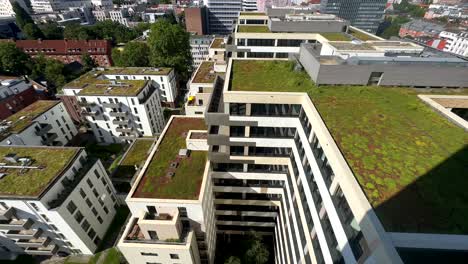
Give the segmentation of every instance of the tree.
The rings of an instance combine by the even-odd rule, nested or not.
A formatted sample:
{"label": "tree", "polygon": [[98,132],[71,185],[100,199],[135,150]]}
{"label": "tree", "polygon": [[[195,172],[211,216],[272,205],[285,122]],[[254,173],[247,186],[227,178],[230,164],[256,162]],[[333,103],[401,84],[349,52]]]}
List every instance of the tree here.
{"label": "tree", "polygon": [[64,37],[64,32],[63,28],[59,27],[57,23],[53,22],[49,22],[42,26],[41,29],[46,39],[63,39]]}
{"label": "tree", "polygon": [[88,71],[97,66],[97,65],[93,58],[87,53],[83,53],[81,57],[81,64],[83,65],[83,69],[84,71]]}
{"label": "tree", "polygon": [[192,60],[189,41],[189,34],[179,25],[170,23],[166,20],[163,19],[159,20],[151,26],[151,30],[148,38],[148,42],[150,49],[150,65],[157,67],[174,67],[184,80],[189,77],[189,72],[191,69]]}
{"label": "tree", "polygon": [[34,24],[34,22],[30,15],[25,11],[17,1],[15,1],[12,6],[15,13],[16,22],[18,26],[18,27],[22,29],[25,25],[30,23]]}
{"label": "tree", "polygon": [[74,39],[85,40],[92,39],[92,37],[89,33],[88,29],[78,24],[71,24],[67,26],[66,26],[64,30],[63,31],[63,35],[65,39]]}
{"label": "tree", "polygon": [[29,65],[30,67],[30,57],[21,50],[17,48],[15,44],[11,42],[0,42],[0,73],[11,75],[22,75],[30,73]]}
{"label": "tree", "polygon": [[47,81],[47,85],[52,88],[56,88],[64,85],[67,80],[66,76],[70,76],[67,72],[64,64],[57,60],[51,59],[46,58],[43,54],[39,54],[38,56],[33,59],[32,70],[30,76],[33,79],[43,78]]}
{"label": "tree", "polygon": [[246,263],[257,264],[264,264],[268,262],[269,256],[269,252],[266,247],[262,241],[262,238],[257,234],[253,232],[251,235],[250,241],[251,245],[249,249],[247,250],[245,254],[244,259]]}
{"label": "tree", "polygon": [[237,257],[235,256],[231,256],[223,263],[226,264],[241,264],[241,260]]}
{"label": "tree", "polygon": [[147,44],[143,42],[128,42],[122,51],[115,47],[112,51],[112,58],[115,65],[121,67],[145,67],[149,66],[149,50]]}
{"label": "tree", "polygon": [[43,32],[42,32],[36,24],[32,23],[27,23],[29,24],[24,25],[22,29],[23,32],[27,39],[36,40],[34,39],[44,38]]}

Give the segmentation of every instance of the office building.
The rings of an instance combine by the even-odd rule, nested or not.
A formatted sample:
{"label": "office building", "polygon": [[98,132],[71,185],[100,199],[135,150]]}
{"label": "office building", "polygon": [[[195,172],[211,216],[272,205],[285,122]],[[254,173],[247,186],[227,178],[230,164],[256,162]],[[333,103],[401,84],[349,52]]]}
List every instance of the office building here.
{"label": "office building", "polygon": [[191,55],[192,53],[193,62],[192,67],[194,70],[199,66],[201,62],[205,61],[208,57],[208,53],[210,45],[214,37],[210,35],[191,35],[190,37]]}
{"label": "office building", "polygon": [[387,1],[385,0],[322,0],[320,3],[320,12],[328,14],[333,14],[343,19],[350,21],[352,26],[353,26],[371,33],[376,33],[379,25],[384,20],[384,11]]}
{"label": "office building", "polygon": [[4,145],[51,146],[65,146],[78,132],[63,104],[59,101],[51,101],[39,100],[29,105],[12,115],[2,121],[0,125],[0,145]]}
{"label": "office building", "polygon": [[457,32],[443,31],[439,34],[439,38],[445,40],[445,45],[443,49],[443,51],[444,51],[456,54],[461,56],[468,57],[468,32]]}
{"label": "office building", "polygon": [[42,96],[38,94],[33,86],[32,82],[21,77],[5,76],[0,76],[0,119],[4,119],[8,117],[41,98]]}
{"label": "office building", "polygon": [[129,263],[213,263],[216,238],[216,232],[214,218],[212,186],[208,171],[210,166],[207,157],[206,127],[203,118],[179,116],[172,116],[151,152],[133,185],[126,199],[131,215],[117,246]]}
{"label": "office building", "polygon": [[208,10],[209,32],[211,34],[227,35],[232,32],[233,25],[239,14],[242,10],[242,0],[227,1],[223,0],[208,0],[204,2]]}
{"label": "office building", "polygon": [[12,258],[19,254],[42,255],[54,255],[58,253],[71,254],[93,254],[101,243],[108,228],[116,212],[117,201],[114,189],[105,169],[100,161],[89,157],[83,148],[64,147],[0,146],[1,167],[2,171],[0,181],[0,255],[4,258]]}
{"label": "office building", "polygon": [[90,55],[98,66],[111,66],[112,62],[111,57],[111,42],[107,40],[40,40],[15,40],[15,45],[31,57],[35,57],[39,54],[43,55],[47,58],[55,59],[67,64],[74,62],[81,62],[82,54],[86,53]]}
{"label": "office building", "polygon": [[[89,129],[93,132],[98,142],[105,143],[115,143],[125,141],[129,142],[141,136],[153,136],[162,131],[165,123],[162,110],[159,86],[156,82],[150,79],[145,75],[140,79],[117,78],[120,74],[124,75],[126,71],[133,69],[118,69],[108,69],[106,73],[110,75],[115,75],[117,79],[109,79],[101,74],[92,71],[65,85],[63,89],[64,96],[68,96],[75,97],[76,102],[81,108],[81,110]],[[73,100],[68,101],[72,107],[67,107],[72,111],[76,109]],[[149,76],[153,72],[157,74],[155,70],[145,72]]]}

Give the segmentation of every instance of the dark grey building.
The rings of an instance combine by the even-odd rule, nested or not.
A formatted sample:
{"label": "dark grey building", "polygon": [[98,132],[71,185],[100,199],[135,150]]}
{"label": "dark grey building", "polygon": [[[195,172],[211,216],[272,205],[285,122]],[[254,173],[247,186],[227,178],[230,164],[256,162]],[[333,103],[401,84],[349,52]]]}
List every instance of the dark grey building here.
{"label": "dark grey building", "polygon": [[232,32],[232,28],[239,15],[242,9],[242,0],[209,0],[205,2],[208,9],[209,33],[212,34],[226,35]]}
{"label": "dark grey building", "polygon": [[361,29],[372,33],[376,33],[379,25],[383,20],[384,11],[386,4],[387,0],[321,0],[321,4],[320,8],[322,13],[325,13],[337,15],[337,16],[350,21],[352,25]]}

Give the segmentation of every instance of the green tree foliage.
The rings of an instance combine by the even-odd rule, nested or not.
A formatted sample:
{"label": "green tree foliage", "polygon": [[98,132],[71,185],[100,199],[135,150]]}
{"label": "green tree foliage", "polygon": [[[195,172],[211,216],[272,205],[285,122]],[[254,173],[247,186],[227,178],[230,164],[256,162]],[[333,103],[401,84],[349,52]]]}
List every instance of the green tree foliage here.
{"label": "green tree foliage", "polygon": [[235,256],[231,256],[223,263],[226,264],[241,264],[241,260],[237,257]]}
{"label": "green tree foliage", "polygon": [[22,27],[22,31],[24,35],[25,35],[27,39],[33,40],[41,38],[44,38],[44,34],[43,33],[37,25],[33,23],[28,23]]}
{"label": "green tree foliage", "polygon": [[30,64],[30,57],[21,50],[17,48],[15,44],[10,42],[0,42],[0,73],[8,75],[21,75],[28,74],[30,70],[29,68]]}
{"label": "green tree foliage", "polygon": [[14,2],[12,6],[15,13],[16,22],[18,26],[18,27],[22,29],[25,25],[30,23],[34,24],[34,22],[30,15],[24,10],[18,2]]}
{"label": "green tree foliage", "polygon": [[391,20],[391,24],[382,32],[381,37],[388,39],[393,36],[398,36],[401,25],[410,21],[410,19],[405,17],[404,17],[399,16],[392,19]]}
{"label": "green tree foliage", "polygon": [[51,88],[57,88],[62,86],[68,81],[67,76],[71,77],[67,71],[64,64],[62,62],[52,59],[47,59],[44,55],[40,54],[40,55],[33,59],[32,70],[30,76],[33,80],[34,79],[44,78],[47,82],[47,86]]}
{"label": "green tree foliage", "polygon": [[97,66],[97,65],[93,58],[87,53],[83,53],[81,57],[81,64],[83,65],[83,69],[84,71],[88,71]]}
{"label": "green tree foliage", "polygon": [[64,37],[64,35],[63,28],[58,26],[58,24],[54,22],[50,22],[40,26],[40,27],[44,35],[45,39],[55,40],[56,39],[63,39]]}
{"label": "green tree foliage", "polygon": [[145,67],[149,66],[149,49],[146,43],[142,42],[134,42],[136,41],[127,43],[122,51],[116,48],[112,49],[112,58],[115,65],[121,67]]}
{"label": "green tree foliage", "polygon": [[151,23],[145,22],[140,22],[142,23],[138,23],[134,28],[136,32],[138,35],[138,36],[142,35],[144,31],[149,30],[151,27]]}
{"label": "green tree foliage", "polygon": [[261,237],[257,234],[252,232],[251,237],[251,244],[250,248],[246,252],[244,257],[245,263],[256,264],[264,264],[268,262],[269,256],[269,252],[266,247],[262,241]]}
{"label": "green tree foliage", "polygon": [[63,35],[65,39],[76,39],[83,40],[94,39],[94,37],[90,35],[90,30],[88,29],[89,27],[82,26],[78,24],[71,24],[67,26],[66,26],[63,32]]}
{"label": "green tree foliage", "polygon": [[189,78],[188,74],[191,69],[192,58],[191,56],[189,40],[189,34],[179,25],[170,23],[166,20],[163,19],[158,21],[151,26],[151,31],[148,38],[148,42],[150,49],[150,65],[157,67],[174,67],[183,79]]}
{"label": "green tree foliage", "polygon": [[138,34],[136,30],[128,28],[125,26],[113,21],[107,20],[96,23],[92,26],[83,26],[76,24],[72,24],[65,27],[64,32],[64,38],[69,39],[78,39],[82,40],[97,39],[104,39],[111,40],[114,44],[121,43],[125,43],[136,38]]}
{"label": "green tree foliage", "polygon": [[408,1],[409,0],[402,0],[400,4],[393,4],[395,10],[398,11],[402,13],[407,13],[411,15],[413,17],[423,17],[426,11],[426,9],[421,7],[417,5],[410,4]]}

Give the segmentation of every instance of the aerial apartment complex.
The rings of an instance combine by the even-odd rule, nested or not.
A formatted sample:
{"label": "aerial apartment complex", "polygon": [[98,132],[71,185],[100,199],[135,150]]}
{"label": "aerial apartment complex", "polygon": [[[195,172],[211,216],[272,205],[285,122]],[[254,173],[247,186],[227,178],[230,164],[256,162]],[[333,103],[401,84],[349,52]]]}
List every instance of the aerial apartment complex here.
{"label": "aerial apartment complex", "polygon": [[58,253],[79,254],[92,254],[101,242],[116,212],[114,208],[117,204],[116,195],[105,169],[99,160],[90,159],[83,148],[64,147],[0,146],[1,167],[0,182],[0,254],[4,257],[10,256],[14,258],[17,254],[44,255],[53,255]]}
{"label": "aerial apartment complex", "polygon": [[[229,59],[225,73],[215,71],[216,64],[209,60],[201,64],[191,81],[193,97],[189,102],[203,103],[204,123],[195,124],[196,117],[172,117],[139,174],[126,200],[133,215],[119,241],[118,247],[130,263],[211,263],[214,247],[210,233],[227,236],[252,232],[273,237],[275,263],[402,263],[412,259],[431,261],[431,256],[441,256],[447,260],[454,256],[467,256],[468,230],[463,215],[467,202],[464,195],[468,134],[466,115],[468,97],[465,89],[439,89],[446,87],[463,87],[468,81],[459,71],[466,70],[466,64],[449,57],[432,57],[421,47],[411,43],[387,41],[352,27],[346,27],[343,31],[311,33],[310,41],[296,41],[285,57],[275,55],[275,46],[268,47],[273,56],[236,56]],[[417,77],[422,67],[455,73],[447,78]],[[237,46],[240,37],[234,35],[225,45],[226,54],[238,52],[245,46]],[[326,65],[330,71],[344,70],[334,74],[340,83],[328,82]],[[333,67],[348,59],[362,61],[351,66]],[[282,32],[282,40],[297,32]],[[395,72],[400,66],[406,74]],[[196,243],[190,235],[194,231]]]}
{"label": "aerial apartment complex", "polygon": [[0,122],[0,145],[21,145],[44,146],[65,146],[78,132],[73,122],[61,101],[53,101],[39,100],[26,107],[5,119]]}
{"label": "aerial apartment complex", "polygon": [[[163,94],[156,82],[149,77],[160,72],[153,69],[154,70],[147,71],[145,75],[126,75],[125,70],[130,72],[134,71],[137,73],[141,71],[146,72],[140,69],[111,69],[105,70],[105,74],[92,71],[65,85],[63,89],[64,97],[67,101],[69,112],[76,108],[77,103],[81,109],[81,113],[85,118],[88,126],[92,131],[99,142],[104,143],[115,143],[125,141],[130,141],[142,136],[152,136],[162,131],[165,123],[162,111],[161,100]],[[167,75],[173,69],[165,69]],[[107,76],[116,77],[110,80]]]}
{"label": "aerial apartment complex", "polygon": [[30,81],[22,77],[6,76],[0,76],[0,119],[4,119],[20,110],[25,107],[36,101],[40,98],[40,95],[36,93],[35,89]]}

